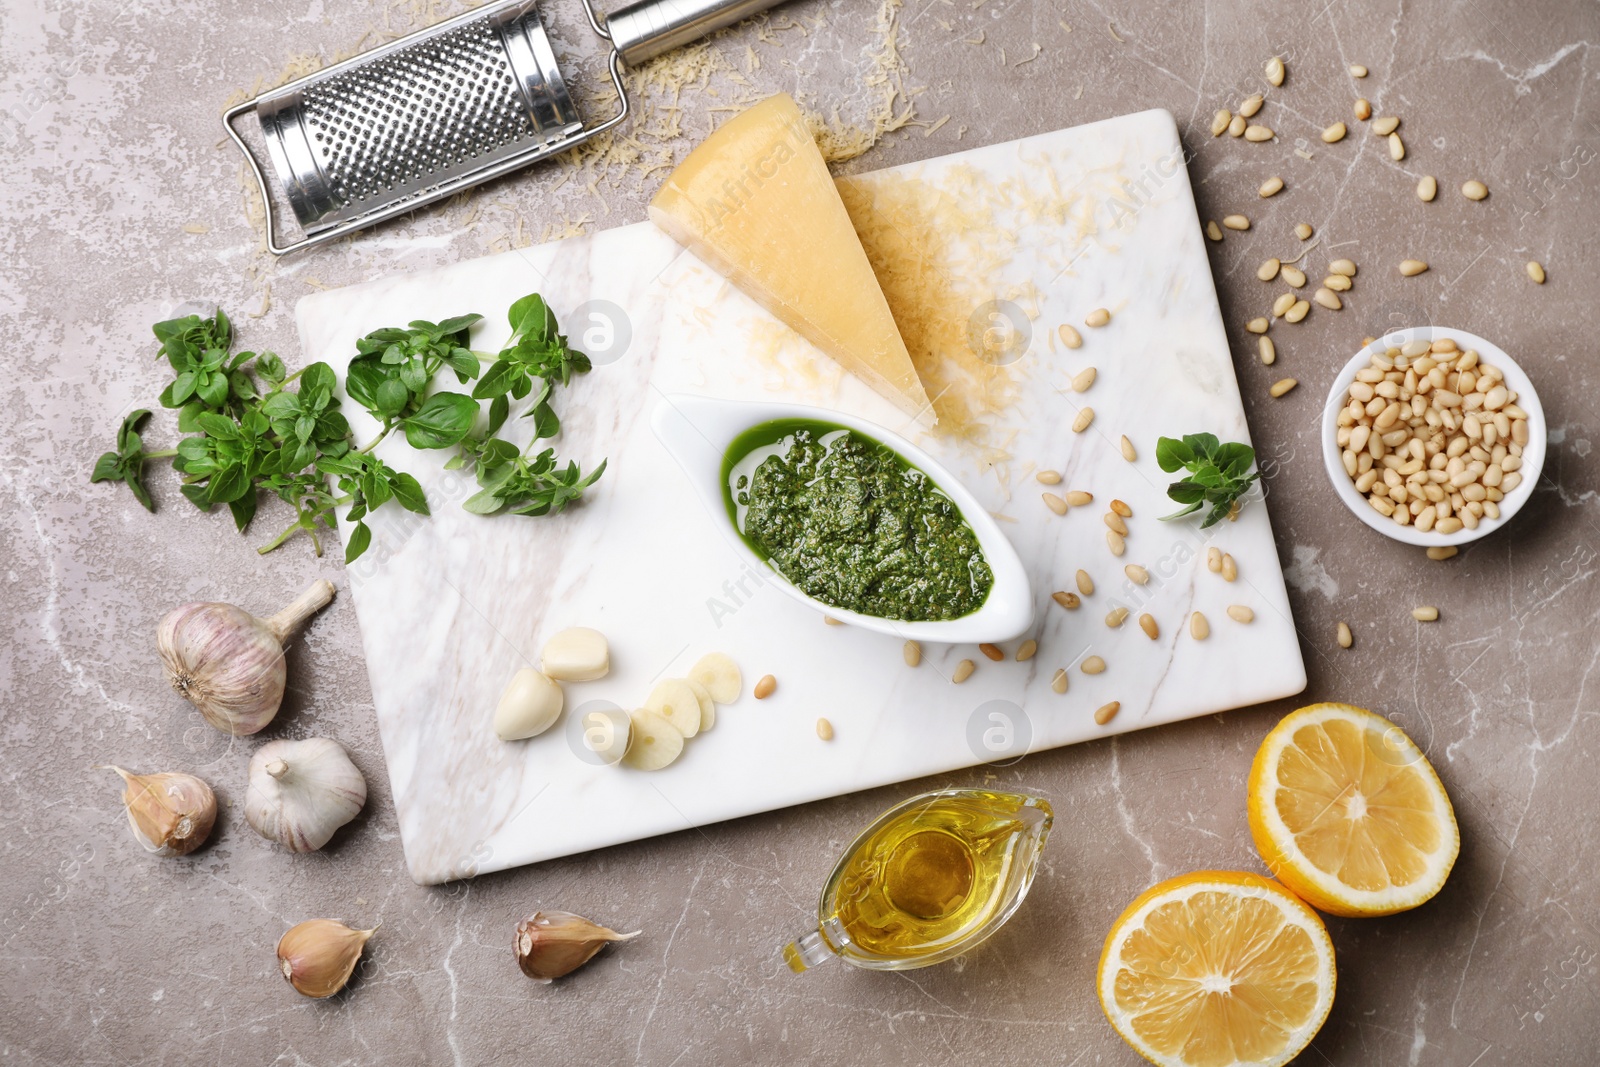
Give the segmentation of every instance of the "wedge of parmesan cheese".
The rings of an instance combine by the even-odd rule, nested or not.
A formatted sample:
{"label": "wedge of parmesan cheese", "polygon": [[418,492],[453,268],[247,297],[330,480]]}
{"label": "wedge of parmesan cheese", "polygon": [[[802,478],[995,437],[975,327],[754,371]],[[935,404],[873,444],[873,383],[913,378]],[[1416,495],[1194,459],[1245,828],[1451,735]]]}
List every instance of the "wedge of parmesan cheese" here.
{"label": "wedge of parmesan cheese", "polygon": [[669,177],[650,203],[650,219],[757,302],[910,416],[931,423],[933,411],[874,272],[802,113],[788,94],[778,94],[733,117],[697,147]]}

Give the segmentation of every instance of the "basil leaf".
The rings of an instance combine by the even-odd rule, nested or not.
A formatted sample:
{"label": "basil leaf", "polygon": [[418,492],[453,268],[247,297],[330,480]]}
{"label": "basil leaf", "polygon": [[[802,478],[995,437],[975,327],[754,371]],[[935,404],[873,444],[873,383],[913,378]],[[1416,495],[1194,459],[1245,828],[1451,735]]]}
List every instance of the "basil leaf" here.
{"label": "basil leaf", "polygon": [[413,448],[426,449],[447,448],[459,443],[470,431],[478,413],[478,403],[468,396],[457,393],[443,392],[429,397],[415,414],[403,420],[407,441]]}
{"label": "basil leaf", "polygon": [[1186,442],[1166,437],[1159,437],[1157,445],[1156,456],[1159,467],[1164,472],[1171,473],[1181,469],[1194,459],[1194,452]]}
{"label": "basil leaf", "polygon": [[371,532],[369,527],[363,522],[358,521],[351,534],[345,548],[345,562],[347,566],[365,552],[370,545],[371,539]]}
{"label": "basil leaf", "polygon": [[503,396],[519,380],[526,380],[526,370],[514,361],[500,358],[477,382],[472,391],[472,397],[479,400]]}
{"label": "basil leaf", "polygon": [[391,378],[382,382],[376,393],[376,409],[384,418],[392,418],[400,413],[410,400],[411,392],[398,380]]}

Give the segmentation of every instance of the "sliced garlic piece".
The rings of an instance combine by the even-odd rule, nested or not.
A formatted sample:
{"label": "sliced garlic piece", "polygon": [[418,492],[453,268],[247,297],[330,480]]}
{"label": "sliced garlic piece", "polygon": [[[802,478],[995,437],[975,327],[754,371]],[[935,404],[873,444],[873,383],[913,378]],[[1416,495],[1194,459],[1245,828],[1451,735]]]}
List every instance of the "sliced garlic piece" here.
{"label": "sliced garlic piece", "polygon": [[599,631],[585,627],[574,627],[559,632],[546,643],[541,655],[541,670],[550,678],[565,681],[589,681],[604,677],[609,671],[609,652],[607,640]]}
{"label": "sliced garlic piece", "polygon": [[697,696],[684,679],[668,678],[657,683],[644,703],[644,707],[665,719],[685,738],[693,737],[699,732],[701,721],[701,708]]}
{"label": "sliced garlic piece", "polygon": [[635,769],[649,771],[664,768],[676,760],[684,747],[684,736],[666,719],[652,711],[641,708],[630,713],[631,731],[629,746],[621,762]]}
{"label": "sliced garlic piece", "polygon": [[531,668],[524,668],[516,673],[504,691],[495,712],[493,723],[496,735],[503,740],[511,741],[532,737],[545,731],[557,721],[563,706],[563,691],[558,684],[545,675]]}
{"label": "sliced garlic piece", "polygon": [[694,693],[700,705],[700,717],[699,732],[709,731],[715,724],[716,716],[716,705],[708,690],[702,684],[691,679],[685,679],[685,683]]}
{"label": "sliced garlic piece", "polygon": [[691,668],[688,677],[704,686],[718,704],[729,704],[738,700],[742,692],[742,674],[737,664],[724,653],[714,652],[705,655]]}

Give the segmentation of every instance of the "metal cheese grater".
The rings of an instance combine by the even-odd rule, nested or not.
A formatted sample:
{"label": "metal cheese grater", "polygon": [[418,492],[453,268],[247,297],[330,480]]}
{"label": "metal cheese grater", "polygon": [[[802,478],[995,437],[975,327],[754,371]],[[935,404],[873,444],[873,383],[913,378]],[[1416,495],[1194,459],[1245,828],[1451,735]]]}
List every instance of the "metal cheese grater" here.
{"label": "metal cheese grater", "polygon": [[[333,240],[570,148],[624,121],[630,111],[621,70],[775,5],[780,0],[638,0],[601,21],[590,0],[582,0],[591,30],[612,44],[607,64],[618,99],[617,112],[598,124],[585,125],[570,96],[539,13],[538,0],[502,0],[452,18],[346,60],[229,109],[223,116],[229,135],[244,153],[263,194],[267,248],[278,255]],[[272,193],[257,155],[240,135],[234,120],[253,110],[279,187],[304,233],[300,240],[280,245]]]}

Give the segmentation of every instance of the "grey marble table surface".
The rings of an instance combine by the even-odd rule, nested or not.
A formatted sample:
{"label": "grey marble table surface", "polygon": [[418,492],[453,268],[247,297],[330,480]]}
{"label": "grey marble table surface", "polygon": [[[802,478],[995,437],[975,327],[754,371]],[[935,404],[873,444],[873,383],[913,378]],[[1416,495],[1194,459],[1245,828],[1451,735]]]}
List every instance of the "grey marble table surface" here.
{"label": "grey marble table surface", "polygon": [[[350,241],[275,262],[261,248],[240,163],[218,120],[228,102],[458,10],[446,3],[3,0],[0,20],[0,621],[0,1062],[22,1064],[972,1063],[1135,1064],[1094,1000],[1093,972],[1108,925],[1151,882],[1198,868],[1261,869],[1245,820],[1244,778],[1261,736],[1300,701],[1342,700],[1393,715],[1425,749],[1453,797],[1464,845],[1451,880],[1428,906],[1388,920],[1328,920],[1340,963],[1336,1004],[1301,1064],[1584,1065],[1600,1043],[1600,482],[1590,452],[1600,425],[1600,83],[1600,5],[1584,0],[1188,4],[1002,0],[799,0],[638,78],[632,140],[518,174]],[[237,320],[241,346],[298,357],[292,304],[308,292],[638,220],[661,175],[731,106],[779,90],[854,130],[894,115],[869,150],[836,166],[848,174],[1160,106],[1177,117],[1202,218],[1250,217],[1209,249],[1309,676],[1306,696],[469,880],[421,889],[406,874],[354,611],[341,596],[291,649],[288,699],[264,738],[328,735],[344,741],[371,786],[367,809],[321,853],[292,857],[259,839],[242,817],[245,769],[256,740],[229,741],[166,688],[154,653],[155,622],[183,600],[226,600],[266,614],[318,575],[349,589],[336,544],[319,560],[304,539],[256,554],[290,514],[274,501],[242,538],[226,514],[197,515],[166,469],[151,472],[157,512],[87,475],[126,411],[153,403],[164,382],[148,326],[186,304],[218,302]],[[1497,340],[1537,381],[1550,427],[1550,453],[1533,499],[1509,527],[1442,563],[1372,533],[1338,504],[1323,472],[1316,423],[1331,376],[1365,337],[1419,323],[1460,328]],[[915,788],[986,783],[1049,795],[1060,818],[1031,897],[1000,935],[959,962],[897,976],[829,967],[791,977],[775,950],[805,927],[837,850],[874,815]],[[116,780],[100,763],[203,774],[223,801],[214,843],[183,861],[148,858],[127,833]],[[1255,278],[1261,260],[1303,247],[1290,232],[1302,220],[1316,228],[1308,265],[1344,256],[1361,267],[1344,309],[1272,326],[1279,360],[1263,367],[1245,326],[1278,292]],[[382,926],[350,990],[326,1002],[299,998],[276,973],[272,946],[286,927],[317,915]],[[527,981],[511,956],[514,924],[536,908],[569,909],[644,935],[551,987]],[[1274,142],[1211,137],[1212,114],[1260,90]],[[550,0],[556,43],[582,74],[596,75],[579,5]],[[1356,96],[1402,121],[1403,161],[1351,116]],[[1262,64],[1286,56],[1288,82],[1267,87]],[[168,448],[177,431],[158,413],[148,440]],[[1318,134],[1336,120],[1352,127],[1344,142],[1324,145]],[[1424,174],[1439,180],[1433,204],[1413,192]],[[1432,264],[1420,278],[1399,276],[1405,257]],[[1491,191],[1475,204],[1458,191],[1471,178]],[[1413,622],[1416,604],[1438,605],[1439,622]],[[1267,200],[1256,189],[1273,174],[1288,188]],[[1288,375],[1301,385],[1277,400],[1267,388]],[[1348,651],[1334,641],[1341,619],[1356,634]]]}

